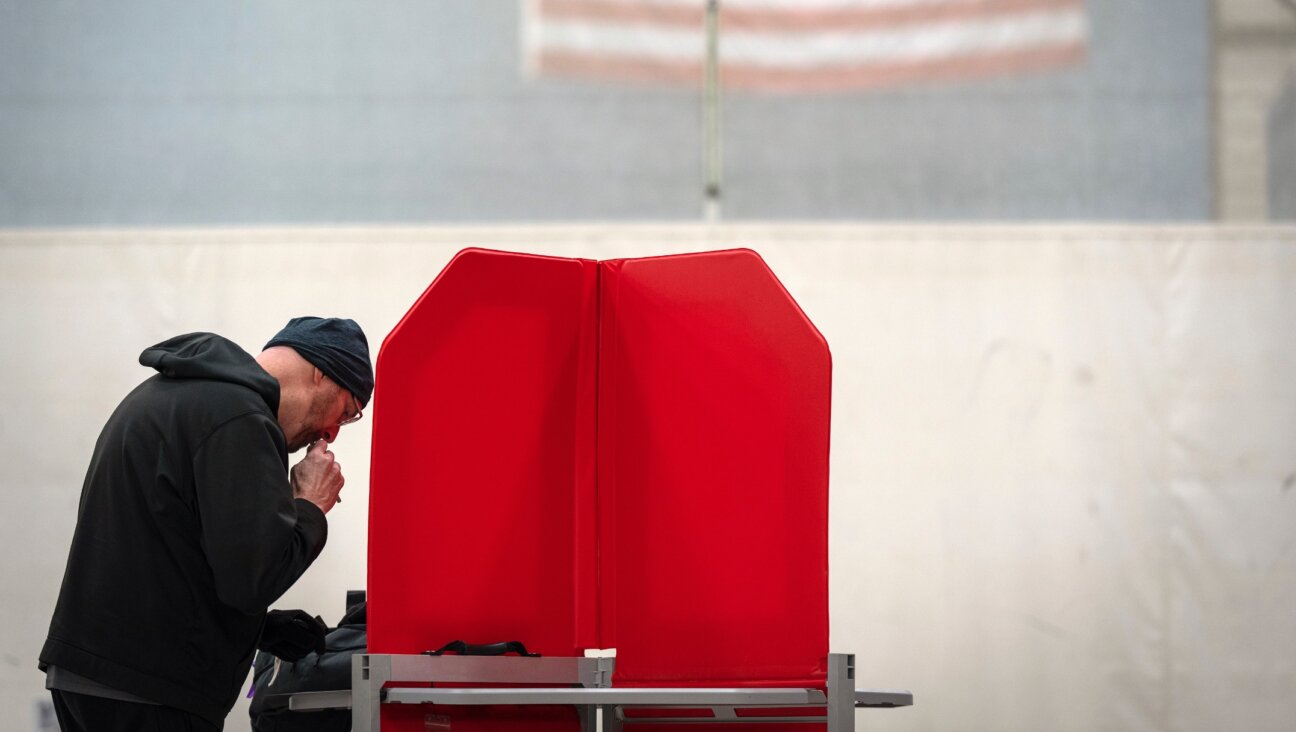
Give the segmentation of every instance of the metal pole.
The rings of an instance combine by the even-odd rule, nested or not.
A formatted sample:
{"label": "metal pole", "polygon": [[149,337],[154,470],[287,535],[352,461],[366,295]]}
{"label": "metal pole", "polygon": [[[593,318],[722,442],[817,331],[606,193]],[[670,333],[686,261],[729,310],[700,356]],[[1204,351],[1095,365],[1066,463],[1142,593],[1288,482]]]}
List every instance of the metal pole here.
{"label": "metal pole", "polygon": [[854,654],[845,654],[829,653],[828,658],[827,695],[827,732],[853,732],[855,715],[854,664]]}
{"label": "metal pole", "polygon": [[719,0],[708,0],[705,13],[706,41],[705,83],[703,106],[704,145],[703,156],[705,182],[704,187],[704,213],[707,223],[717,223],[721,216],[721,186],[722,162],[720,111],[719,42]]}
{"label": "metal pole", "polygon": [[353,732],[380,732],[381,700],[382,687],[391,677],[391,656],[381,655],[357,654],[352,657],[352,692],[351,707]]}

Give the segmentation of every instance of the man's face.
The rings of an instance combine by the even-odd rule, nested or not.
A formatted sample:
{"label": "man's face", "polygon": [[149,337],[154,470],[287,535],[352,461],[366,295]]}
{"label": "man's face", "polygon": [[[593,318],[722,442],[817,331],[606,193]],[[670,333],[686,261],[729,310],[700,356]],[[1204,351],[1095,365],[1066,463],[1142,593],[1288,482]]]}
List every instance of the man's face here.
{"label": "man's face", "polygon": [[324,440],[331,443],[337,438],[341,425],[358,419],[360,415],[359,404],[350,393],[326,376],[314,389],[305,415],[299,428],[291,435],[287,435],[289,452],[294,452],[319,440]]}

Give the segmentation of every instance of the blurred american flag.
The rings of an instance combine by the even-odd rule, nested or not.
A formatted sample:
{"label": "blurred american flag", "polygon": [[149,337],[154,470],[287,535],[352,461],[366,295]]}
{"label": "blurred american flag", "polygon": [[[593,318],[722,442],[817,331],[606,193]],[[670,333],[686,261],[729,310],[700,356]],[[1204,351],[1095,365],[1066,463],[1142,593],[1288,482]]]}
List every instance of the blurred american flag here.
{"label": "blurred american flag", "polygon": [[[881,87],[943,79],[1008,74],[1075,65],[1085,57],[1089,28],[1084,0],[720,0],[719,58],[722,83],[727,87],[782,91],[842,90]],[[705,59],[705,0],[523,0],[523,47],[525,68],[531,75],[588,77],[701,84]]]}

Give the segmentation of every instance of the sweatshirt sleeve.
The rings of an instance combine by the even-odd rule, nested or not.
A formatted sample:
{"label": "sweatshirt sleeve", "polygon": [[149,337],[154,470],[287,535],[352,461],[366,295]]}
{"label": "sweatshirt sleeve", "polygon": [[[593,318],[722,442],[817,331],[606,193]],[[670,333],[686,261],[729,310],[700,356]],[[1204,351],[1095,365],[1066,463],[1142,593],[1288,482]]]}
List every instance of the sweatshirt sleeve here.
{"label": "sweatshirt sleeve", "polygon": [[215,581],[219,601],[246,614],[262,613],[304,573],[321,551],[327,538],[327,523],[324,513],[309,501],[294,498],[279,444],[282,438],[277,434],[277,425],[263,415],[249,413],[223,424],[203,441],[194,456],[193,468],[204,550]]}

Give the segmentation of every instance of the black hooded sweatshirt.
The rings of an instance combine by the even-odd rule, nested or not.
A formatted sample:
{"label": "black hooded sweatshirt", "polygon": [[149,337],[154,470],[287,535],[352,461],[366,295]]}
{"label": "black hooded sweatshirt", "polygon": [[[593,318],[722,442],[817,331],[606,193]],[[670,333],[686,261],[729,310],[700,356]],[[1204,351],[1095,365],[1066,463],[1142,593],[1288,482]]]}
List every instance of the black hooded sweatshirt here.
{"label": "black hooded sweatshirt", "polygon": [[251,664],[268,606],[290,587],[321,552],[328,532],[325,516],[316,505],[293,497],[288,477],[286,440],[277,422],[279,384],[236,344],[211,333],[178,336],[142,352],[139,363],[159,371],[129,394],[110,417],[95,446],[82,491],[76,525],[62,587],[40,660],[42,669],[52,665],[110,687],[223,724]]}

